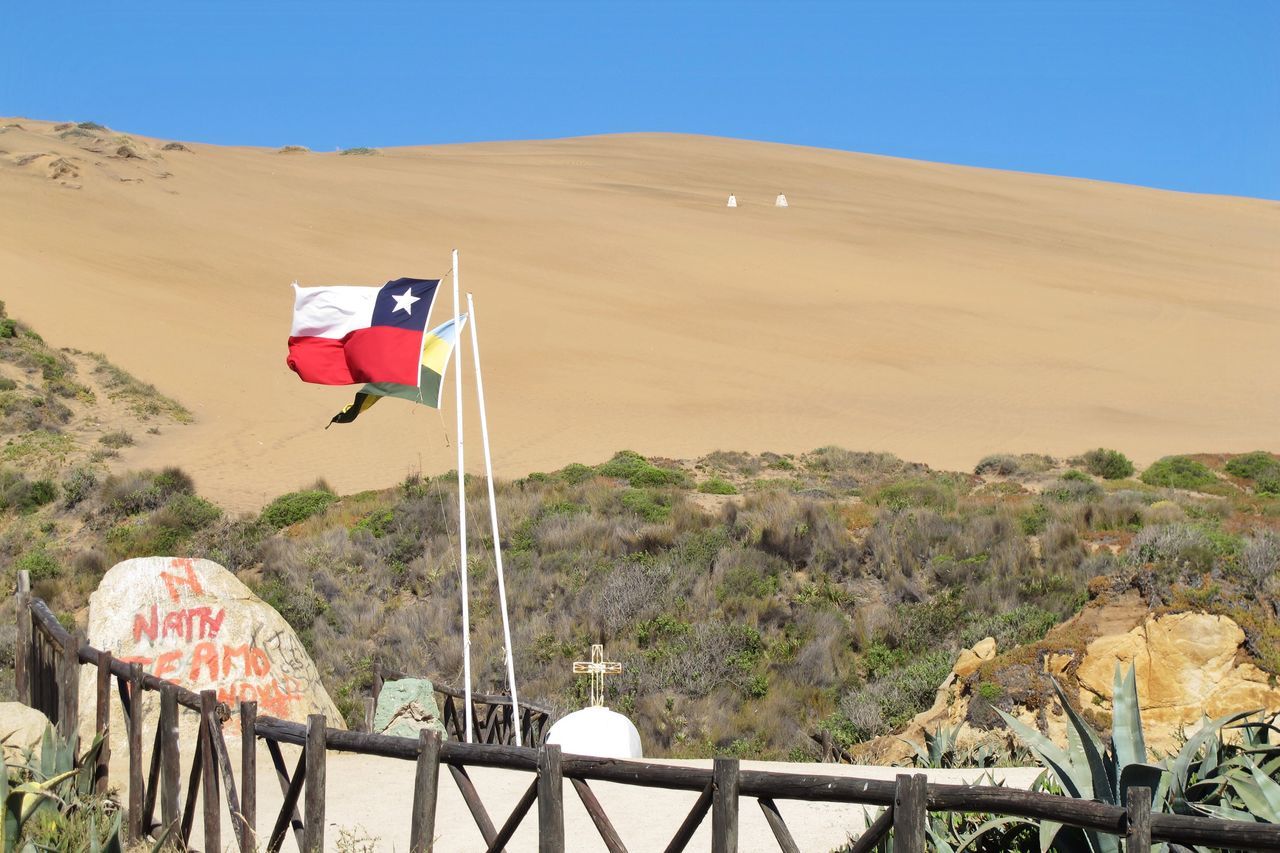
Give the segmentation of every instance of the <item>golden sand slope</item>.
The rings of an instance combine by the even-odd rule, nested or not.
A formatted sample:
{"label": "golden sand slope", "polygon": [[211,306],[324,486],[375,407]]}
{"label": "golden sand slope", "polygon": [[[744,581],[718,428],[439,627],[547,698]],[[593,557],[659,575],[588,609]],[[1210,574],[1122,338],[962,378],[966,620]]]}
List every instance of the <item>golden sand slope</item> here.
{"label": "golden sand slope", "polygon": [[[289,283],[366,283],[446,272],[454,245],[463,252],[462,284],[477,294],[496,466],[504,476],[602,458],[622,447],[674,457],[724,449],[795,451],[832,443],[963,469],[994,450],[1074,453],[1103,443],[1143,460],[1184,450],[1280,448],[1280,205],[1268,201],[1196,195],[761,143],[671,135],[636,135],[387,150],[370,157],[187,144],[190,150],[162,150],[163,142],[22,120],[0,133],[0,274],[10,313],[43,330],[51,343],[98,350],[193,408],[199,423],[145,438],[130,465],[181,463],[216,500],[243,509],[323,475],[340,492],[387,485],[421,466],[429,472],[452,468],[452,414],[388,401],[351,426],[322,429],[351,391],[302,384],[283,364],[292,298]],[[789,209],[772,207],[777,192],[787,193]],[[730,190],[742,206],[725,209]]]}

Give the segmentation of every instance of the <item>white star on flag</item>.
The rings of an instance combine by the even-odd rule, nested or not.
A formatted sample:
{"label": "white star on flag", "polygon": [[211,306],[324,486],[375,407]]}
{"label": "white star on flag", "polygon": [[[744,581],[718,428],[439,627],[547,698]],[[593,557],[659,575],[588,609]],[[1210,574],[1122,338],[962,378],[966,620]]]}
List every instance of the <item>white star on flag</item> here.
{"label": "white star on flag", "polygon": [[411,288],[407,288],[403,294],[398,295],[392,294],[392,297],[396,304],[392,312],[403,310],[410,316],[412,315],[411,305],[421,298],[411,295]]}

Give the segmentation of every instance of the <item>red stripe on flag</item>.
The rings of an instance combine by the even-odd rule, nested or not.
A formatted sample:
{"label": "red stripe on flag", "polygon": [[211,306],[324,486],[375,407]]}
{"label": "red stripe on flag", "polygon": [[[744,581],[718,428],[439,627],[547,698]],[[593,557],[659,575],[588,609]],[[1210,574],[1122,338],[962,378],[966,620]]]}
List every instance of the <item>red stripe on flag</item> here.
{"label": "red stripe on flag", "polygon": [[294,337],[290,336],[289,341],[289,351],[286,361],[289,367],[297,373],[303,381],[329,385],[342,385],[356,383],[347,365],[344,349],[345,339],[304,336]]}
{"label": "red stripe on flag", "polygon": [[421,356],[422,333],[415,330],[384,326],[375,326],[357,330],[340,339],[301,336],[290,338],[287,364],[305,381],[319,384],[338,385],[374,382],[387,382],[417,386]]}

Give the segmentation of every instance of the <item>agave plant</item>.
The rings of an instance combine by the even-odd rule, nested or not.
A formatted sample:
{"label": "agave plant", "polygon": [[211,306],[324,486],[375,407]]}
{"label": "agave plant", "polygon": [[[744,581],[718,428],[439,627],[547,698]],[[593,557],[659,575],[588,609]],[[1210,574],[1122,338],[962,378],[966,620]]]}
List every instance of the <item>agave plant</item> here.
{"label": "agave plant", "polygon": [[[929,812],[926,830],[930,849],[939,853],[1041,853],[1038,825],[1036,821],[1021,817],[992,815],[984,813]],[[874,853],[894,853],[893,831],[891,830],[874,848]],[[883,809],[863,810],[868,828],[883,813]],[[983,774],[974,784],[997,786],[1001,784],[987,774]],[[1044,778],[1042,774],[1031,786],[1031,790],[1044,790]],[[851,838],[843,850],[847,851],[855,841]]]}
{"label": "agave plant", "polygon": [[1227,819],[1280,823],[1280,785],[1275,778],[1280,771],[1280,744],[1273,743],[1273,737],[1280,729],[1264,719],[1250,720],[1258,711],[1233,714],[1204,724],[1196,735],[1188,740],[1176,757],[1167,762],[1171,778],[1170,791],[1170,810],[1190,814],[1200,813]]}
{"label": "agave plant", "polygon": [[[1160,810],[1165,798],[1167,773],[1164,768],[1149,762],[1139,711],[1135,671],[1132,664],[1125,675],[1117,666],[1113,690],[1113,721],[1110,742],[1104,745],[1102,739],[1072,707],[1060,685],[1054,680],[1054,688],[1069,721],[1067,750],[1062,749],[1041,733],[1003,712],[999,712],[1009,728],[1022,738],[1052,773],[1067,795],[1124,807],[1130,787],[1146,787],[1153,792],[1153,810]],[[1092,853],[1120,853],[1120,840],[1115,836],[1044,821],[1040,826],[1040,842],[1042,850],[1085,851]]]}
{"label": "agave plant", "polygon": [[[94,853],[118,853],[122,849],[121,836],[122,813],[109,802],[93,794],[94,770],[103,741],[99,736],[82,755],[76,755],[74,739],[61,739],[49,726],[44,733],[38,762],[28,750],[21,765],[5,765],[0,791],[4,805],[4,853],[12,853],[23,839],[22,853],[37,853],[48,850]],[[98,831],[98,816],[109,820],[105,839]],[[10,772],[15,772],[19,784],[10,781]]]}
{"label": "agave plant", "polygon": [[905,738],[898,739],[912,748],[911,762],[913,767],[928,769],[973,768],[991,768],[999,766],[1018,766],[1031,758],[1031,754],[1020,745],[986,741],[962,746],[960,742],[961,726],[940,726],[934,732],[924,732],[924,746]]}
{"label": "agave plant", "polygon": [[13,853],[26,825],[45,801],[56,800],[50,789],[55,785],[72,775],[75,771],[40,782],[28,781],[15,785],[10,782],[7,764],[4,773],[0,773],[0,803],[3,803],[3,837],[4,853]]}

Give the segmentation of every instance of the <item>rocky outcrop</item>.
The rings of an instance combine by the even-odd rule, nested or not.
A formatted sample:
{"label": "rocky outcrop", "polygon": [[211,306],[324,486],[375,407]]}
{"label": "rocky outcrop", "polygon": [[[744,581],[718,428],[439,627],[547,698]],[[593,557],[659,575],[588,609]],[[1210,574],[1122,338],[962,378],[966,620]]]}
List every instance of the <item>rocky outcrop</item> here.
{"label": "rocky outcrop", "polygon": [[[1280,713],[1280,687],[1273,676],[1257,667],[1245,649],[1245,632],[1229,617],[1197,612],[1152,614],[1134,591],[1104,602],[1092,602],[1079,615],[1054,629],[1042,642],[997,656],[991,640],[961,652],[953,672],[940,687],[934,706],[914,719],[899,737],[922,743],[924,733],[946,726],[959,728],[958,742],[968,744],[984,740],[1003,727],[995,707],[1041,730],[1061,745],[1067,744],[1067,719],[1051,689],[1050,676],[1060,682],[1069,695],[1078,695],[1077,708],[1101,731],[1110,725],[1115,668],[1134,665],[1147,748],[1159,754],[1177,751],[1181,732],[1195,729],[1203,718],[1250,710]],[[883,738],[864,746],[860,753],[888,762],[908,760],[910,748]]]}
{"label": "rocky outcrop", "polygon": [[1151,616],[1125,634],[1100,637],[1089,643],[1076,672],[1081,707],[1095,707],[1110,713],[1115,667],[1135,666],[1140,709],[1149,746],[1160,751],[1176,750],[1178,729],[1195,727],[1204,715],[1212,718],[1240,711],[1258,709],[1274,713],[1280,710],[1280,687],[1275,686],[1274,678],[1253,663],[1244,650],[1245,634],[1229,617],[1193,612]]}
{"label": "rocky outcrop", "polygon": [[[312,713],[325,714],[329,727],[343,727],[343,719],[322,685],[316,667],[297,636],[280,614],[260,599],[226,569],[212,561],[164,557],[129,559],[108,571],[89,600],[88,641],[94,647],[111,651],[120,660],[140,663],[145,671],[194,691],[216,690],[219,701],[229,704],[233,714],[226,730],[238,732],[238,703],[243,700],[257,701],[259,714],[302,722]],[[83,667],[80,686],[81,720],[89,726],[94,718],[96,668]],[[113,700],[111,726],[114,741],[124,733],[124,722],[120,703]],[[144,710],[149,713],[159,703],[155,693],[146,692]],[[193,728],[195,715],[184,711],[183,731]]]}

